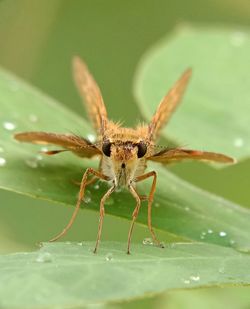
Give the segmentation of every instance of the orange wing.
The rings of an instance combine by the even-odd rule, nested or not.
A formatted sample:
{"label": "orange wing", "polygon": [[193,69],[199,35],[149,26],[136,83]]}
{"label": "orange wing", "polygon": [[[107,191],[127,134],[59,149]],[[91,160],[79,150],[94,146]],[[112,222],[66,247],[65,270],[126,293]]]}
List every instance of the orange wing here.
{"label": "orange wing", "polygon": [[106,108],[102,97],[101,92],[97,84],[92,76],[89,71],[86,64],[78,57],[74,57],[73,62],[73,73],[76,84],[80,94],[84,100],[89,116],[98,134],[103,134],[105,130],[108,121]]}
{"label": "orange wing", "polygon": [[187,86],[187,85],[192,73],[192,69],[187,69],[182,75],[165,97],[163,98],[158,107],[148,127],[148,132],[149,140],[153,140],[157,137],[160,130],[167,122],[180,101],[181,101],[183,95]]}
{"label": "orange wing", "polygon": [[158,162],[163,163],[170,163],[175,161],[179,161],[187,159],[196,160],[205,160],[224,163],[234,163],[235,161],[234,159],[228,156],[218,153],[201,151],[193,150],[181,149],[177,148],[175,149],[165,149],[159,152],[148,158],[147,159],[149,160]]}
{"label": "orange wing", "polygon": [[[101,151],[94,145],[87,140],[81,137],[74,135],[59,134],[43,132],[25,132],[21,133],[14,134],[15,139],[21,142],[27,142],[44,145],[51,144],[60,146],[67,150],[71,151],[77,155],[81,157],[87,157],[89,158],[93,156],[101,153]],[[54,151],[48,151],[47,154],[55,154],[60,152],[64,150],[58,150]]]}

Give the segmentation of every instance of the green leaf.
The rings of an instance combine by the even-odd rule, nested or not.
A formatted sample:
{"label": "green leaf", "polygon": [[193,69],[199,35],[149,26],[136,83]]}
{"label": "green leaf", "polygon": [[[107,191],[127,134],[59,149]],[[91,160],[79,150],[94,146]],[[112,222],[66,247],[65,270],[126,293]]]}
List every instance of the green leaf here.
{"label": "green leaf", "polygon": [[250,110],[249,97],[250,81],[248,68],[250,49],[250,33],[246,31],[237,32],[233,30],[204,28],[202,29],[184,28],[162,41],[148,52],[142,60],[137,72],[135,88],[135,93],[139,103],[141,111],[148,121],[152,117],[161,99],[167,92],[187,67],[192,67],[193,75],[181,105],[178,109],[168,125],[163,129],[163,136],[182,145],[186,145],[190,148],[224,153],[239,159],[249,158],[250,152],[249,137],[250,133],[249,118]]}
{"label": "green leaf", "polygon": [[[44,95],[21,82],[11,75],[0,72],[0,100],[1,112],[0,116],[1,140],[1,150],[0,157],[7,162],[0,167],[0,187],[36,197],[74,206],[79,188],[74,184],[72,180],[80,180],[85,169],[90,166],[99,166],[95,160],[83,160],[69,153],[63,153],[59,155],[50,157],[43,157],[36,151],[40,150],[40,146],[18,143],[12,138],[13,132],[28,130],[39,130],[58,132],[69,132],[80,133],[85,137],[92,131],[87,124],[79,117]],[[153,227],[160,229],[190,240],[196,240],[204,242],[218,244],[222,246],[232,246],[243,251],[250,251],[250,211],[199,189],[183,181],[169,172],[160,165],[151,164],[148,169],[156,170],[158,175],[157,186],[152,214]],[[132,213],[135,206],[135,201],[127,191],[114,192],[106,204],[106,213],[125,218],[131,220]],[[105,183],[98,183],[87,188],[85,202],[82,206],[99,212],[100,199],[108,188]],[[143,202],[137,222],[147,224],[147,203]],[[141,193],[148,194],[150,188],[151,180],[140,185],[139,189]]]}
{"label": "green leaf", "polygon": [[[74,307],[95,303],[115,301],[134,298],[153,294],[172,289],[201,287],[213,285],[243,285],[250,284],[250,256],[233,251],[233,249],[198,243],[194,244],[175,243],[165,249],[157,248],[153,246],[133,245],[133,254],[129,255],[125,254],[126,244],[109,242],[104,242],[98,254],[93,254],[94,243],[83,242],[74,244],[66,243],[46,244],[37,252],[11,254],[0,257],[0,303],[2,308],[35,308]],[[15,297],[12,296],[15,290]]]}

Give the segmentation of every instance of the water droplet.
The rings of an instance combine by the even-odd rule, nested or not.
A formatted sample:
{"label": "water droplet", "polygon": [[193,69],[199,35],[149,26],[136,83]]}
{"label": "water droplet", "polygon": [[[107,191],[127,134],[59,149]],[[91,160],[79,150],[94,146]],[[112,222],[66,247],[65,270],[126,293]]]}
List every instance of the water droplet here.
{"label": "water droplet", "polygon": [[189,211],[190,209],[190,208],[186,206],[184,209],[186,210],[184,211]]}
{"label": "water droplet", "polygon": [[237,138],[233,140],[235,141],[233,143],[235,147],[239,148],[243,146],[244,144],[244,140],[241,138]]}
{"label": "water droplet", "polygon": [[153,245],[153,241],[152,238],[144,238],[142,243],[145,245]]}
{"label": "water droplet", "polygon": [[39,254],[36,259],[36,262],[43,263],[53,262],[52,261],[52,255],[48,252],[43,252],[39,253]]}
{"label": "water droplet", "polygon": [[198,275],[196,276],[192,276],[194,275],[190,276],[190,280],[197,282],[200,281],[200,277]]}
{"label": "water droplet", "polygon": [[228,235],[227,234],[225,231],[220,231],[219,234],[220,237],[224,237]]}
{"label": "water droplet", "polygon": [[200,239],[204,239],[207,233],[204,231],[202,231],[200,235]]}
{"label": "water droplet", "polygon": [[99,184],[97,182],[94,186],[94,189],[97,190],[100,188]]}
{"label": "water droplet", "polygon": [[87,137],[88,140],[92,143],[94,143],[96,140],[96,136],[92,134],[88,134]]}
{"label": "water droplet", "polygon": [[190,284],[190,280],[186,279],[183,279],[183,282],[186,284]]}
{"label": "water droplet", "polygon": [[89,190],[86,190],[85,193],[83,201],[84,199],[84,203],[88,204],[89,203],[91,202],[91,194]]}
{"label": "water droplet", "polygon": [[234,46],[238,47],[242,45],[245,41],[247,37],[246,33],[242,32],[234,32],[231,37],[231,44]]}
{"label": "water droplet", "polygon": [[156,208],[159,208],[160,206],[161,205],[157,202],[154,204]]}
{"label": "water droplet", "polygon": [[38,166],[38,160],[35,158],[32,158],[25,160],[26,165],[32,168],[37,168]]}
{"label": "water droplet", "polygon": [[0,153],[3,153],[4,152],[4,148],[0,146]]}
{"label": "water droplet", "polygon": [[213,232],[213,230],[212,229],[208,229],[207,232],[208,234],[212,234]]}
{"label": "water droplet", "polygon": [[72,243],[70,241],[66,241],[65,244],[70,245]]}
{"label": "water droplet", "polygon": [[79,246],[83,246],[83,242],[78,242],[77,245]]}
{"label": "water droplet", "polygon": [[3,122],[3,126],[6,130],[11,131],[15,130],[16,129],[16,125],[13,123],[8,121],[4,121],[6,122]]}
{"label": "water droplet", "polygon": [[230,243],[232,246],[235,245],[236,242],[234,241],[236,240],[232,240],[231,238]]}
{"label": "water droplet", "polygon": [[106,261],[113,261],[113,254],[111,253],[107,253],[105,257]]}
{"label": "water droplet", "polygon": [[38,121],[38,117],[34,114],[30,114],[29,117],[30,122],[36,123]]}
{"label": "water droplet", "polygon": [[6,159],[2,157],[0,157],[0,167],[2,167],[6,165]]}
{"label": "water droplet", "polygon": [[48,150],[48,148],[46,147],[41,147],[40,151],[41,149],[41,152],[47,152]]}

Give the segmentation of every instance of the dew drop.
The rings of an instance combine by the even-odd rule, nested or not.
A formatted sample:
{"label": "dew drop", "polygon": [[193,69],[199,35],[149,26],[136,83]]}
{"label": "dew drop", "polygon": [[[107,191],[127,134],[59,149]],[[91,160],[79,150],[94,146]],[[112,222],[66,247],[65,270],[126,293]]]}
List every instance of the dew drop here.
{"label": "dew drop", "polygon": [[233,143],[235,147],[240,148],[244,145],[244,140],[241,138],[237,138],[233,140],[235,141]]}
{"label": "dew drop", "polygon": [[204,239],[207,233],[204,231],[202,233],[201,231],[200,238],[200,239]]}
{"label": "dew drop", "polygon": [[89,203],[91,202],[91,194],[89,190],[86,190],[84,197],[83,201],[84,199],[84,203],[88,204]]}
{"label": "dew drop", "polygon": [[227,234],[225,231],[220,231],[219,234],[220,237],[224,237],[228,235]]}
{"label": "dew drop", "polygon": [[66,241],[65,244],[70,245],[72,243],[70,241]]}
{"label": "dew drop", "polygon": [[26,165],[30,167],[31,168],[37,168],[38,166],[38,160],[35,158],[31,158],[26,160],[25,161]]}
{"label": "dew drop", "polygon": [[41,147],[40,151],[41,149],[41,152],[47,152],[48,150],[48,148],[46,147]]}
{"label": "dew drop", "polygon": [[153,245],[153,241],[152,238],[144,238],[142,243],[145,245]]}
{"label": "dew drop", "polygon": [[96,136],[92,134],[88,134],[87,137],[88,140],[92,143],[94,143],[96,140]]}
{"label": "dew drop", "polygon": [[100,188],[99,184],[97,182],[94,186],[94,189],[97,190]]}
{"label": "dew drop", "polygon": [[36,259],[36,262],[43,263],[44,263],[52,262],[52,255],[48,252],[42,252],[41,254],[40,252]]}
{"label": "dew drop", "polygon": [[83,246],[83,242],[78,242],[77,245],[79,246]]}
{"label": "dew drop", "polygon": [[190,284],[190,280],[186,279],[183,279],[183,282],[186,284]]}
{"label": "dew drop", "polygon": [[191,209],[187,206],[183,209],[185,209],[185,211],[189,211]]}
{"label": "dew drop", "polygon": [[107,253],[105,257],[106,261],[113,261],[113,254],[111,253]]}
{"label": "dew drop", "polygon": [[0,157],[0,167],[2,167],[6,165],[6,159],[2,157]]}
{"label": "dew drop", "polygon": [[38,121],[38,117],[34,114],[30,114],[29,117],[30,122],[35,123]]}
{"label": "dew drop", "polygon": [[207,232],[208,234],[212,234],[213,232],[213,230],[212,229],[208,229]]}
{"label": "dew drop", "polygon": [[0,146],[0,153],[3,153],[4,152],[4,148]]}
{"label": "dew drop", "polygon": [[6,122],[3,122],[3,125],[4,129],[9,130],[7,131],[12,131],[16,129],[16,125],[13,123],[8,121],[4,121]]}
{"label": "dew drop", "polygon": [[234,246],[236,242],[234,242],[236,241],[231,239],[229,242],[230,242],[230,245]]}
{"label": "dew drop", "polygon": [[84,198],[84,202],[87,204],[91,202],[91,197],[89,197],[85,196]]}
{"label": "dew drop", "polygon": [[190,280],[197,282],[200,281],[200,277],[198,275],[196,276],[192,276],[194,275],[190,276]]}
{"label": "dew drop", "polygon": [[160,206],[161,205],[157,202],[154,204],[156,208],[159,208]]}

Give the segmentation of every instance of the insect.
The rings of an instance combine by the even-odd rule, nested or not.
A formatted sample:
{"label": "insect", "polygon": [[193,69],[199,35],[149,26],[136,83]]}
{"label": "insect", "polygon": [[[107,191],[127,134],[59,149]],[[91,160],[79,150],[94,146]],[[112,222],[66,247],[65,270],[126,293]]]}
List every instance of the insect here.
{"label": "insect", "polygon": [[18,141],[39,144],[51,144],[63,147],[59,150],[44,152],[49,155],[53,155],[68,150],[81,157],[91,158],[98,155],[100,159],[99,169],[87,168],[83,175],[81,182],[76,206],[71,218],[63,231],[49,241],[54,241],[64,236],[74,222],[84,196],[86,186],[98,179],[110,183],[109,188],[100,201],[100,216],[97,236],[94,253],[96,253],[100,242],[104,216],[105,212],[105,202],[118,187],[126,187],[135,199],[136,203],[132,216],[132,220],[128,234],[127,253],[130,254],[130,247],[133,228],[141,206],[141,201],[146,198],[138,194],[136,184],[151,177],[152,181],[151,189],[147,198],[148,208],[148,226],[153,240],[156,245],[161,246],[160,240],[158,240],[152,227],[151,216],[152,205],[154,194],[156,189],[157,173],[154,171],[145,172],[147,165],[147,161],[153,161],[165,164],[175,161],[180,161],[185,159],[200,160],[206,160],[227,163],[234,162],[232,158],[222,154],[210,152],[201,151],[179,148],[171,149],[167,147],[160,150],[156,146],[156,140],[162,127],[167,123],[170,117],[180,101],[184,93],[191,76],[191,69],[186,70],[160,103],[156,111],[148,125],[138,125],[135,129],[123,127],[119,124],[109,120],[100,89],[89,71],[86,65],[78,56],[73,59],[73,73],[76,85],[85,104],[90,119],[96,131],[97,137],[97,143],[92,143],[86,139],[76,135],[61,134],[42,132],[27,132],[19,133],[14,136]]}

